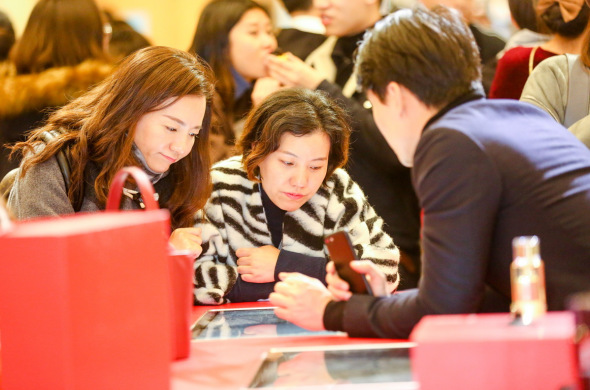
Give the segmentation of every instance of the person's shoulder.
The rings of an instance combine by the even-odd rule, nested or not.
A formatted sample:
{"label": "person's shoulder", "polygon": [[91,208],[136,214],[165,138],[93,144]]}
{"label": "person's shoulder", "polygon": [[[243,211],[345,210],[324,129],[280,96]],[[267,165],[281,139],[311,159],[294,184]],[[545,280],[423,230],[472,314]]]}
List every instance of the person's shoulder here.
{"label": "person's shoulder", "polygon": [[358,184],[353,180],[348,172],[343,168],[337,168],[326,182],[326,186],[329,192],[334,193],[338,193],[338,197],[345,193],[350,194],[355,194],[362,195],[364,194],[362,190]]}
{"label": "person's shoulder", "polygon": [[531,53],[534,48],[532,47],[517,46],[510,49],[505,52],[505,53],[499,61],[499,63],[521,62],[521,61],[529,59]]}
{"label": "person's shoulder", "polygon": [[[22,177],[20,170],[15,180],[15,185],[17,184],[24,183],[26,188],[33,188],[37,191],[48,183],[63,183],[65,189],[64,179],[56,157],[55,155],[44,161],[31,166]],[[40,151],[45,146],[38,146],[37,151]]]}
{"label": "person's shoulder", "polygon": [[347,183],[352,180],[350,176],[347,171],[343,168],[336,168],[330,177],[327,181],[327,183]]}
{"label": "person's shoulder", "polygon": [[481,146],[485,144],[490,145],[503,142],[502,140],[515,140],[523,137],[536,129],[550,127],[561,127],[558,123],[552,120],[548,114],[534,105],[511,99],[480,99],[462,105],[448,112],[424,132],[424,141],[435,142],[447,145],[450,148],[467,143]]}
{"label": "person's shoulder", "polygon": [[473,134],[477,134],[488,129],[510,120],[516,116],[533,116],[538,115],[539,110],[528,104],[511,99],[477,99],[460,105],[450,110],[429,126],[425,133],[445,132],[446,136],[453,136],[454,132],[456,136]]}
{"label": "person's shoulder", "polygon": [[236,168],[243,167],[242,161],[242,157],[243,156],[239,155],[237,156],[233,156],[215,163],[212,167],[212,170],[221,170],[227,168]]}
{"label": "person's shoulder", "polygon": [[569,60],[575,60],[576,56],[564,55],[557,55],[543,60],[536,66],[530,75],[523,89],[521,96],[522,101],[530,101],[532,96],[538,98],[547,94],[552,95],[554,91],[558,93],[567,91],[567,86],[569,78]]}
{"label": "person's shoulder", "polygon": [[461,105],[455,110],[459,117],[467,121],[475,121],[481,124],[476,128],[485,128],[488,124],[492,124],[497,121],[511,120],[509,118],[513,116],[536,116],[540,111],[535,107],[527,103],[512,99],[490,99],[484,98]]}
{"label": "person's shoulder", "polygon": [[569,64],[569,61],[575,61],[578,56],[576,55],[568,55],[564,54],[562,55],[555,55],[545,59],[536,66],[532,74],[537,73],[549,71],[555,72],[556,71],[560,72],[567,73]]}
{"label": "person's shoulder", "polygon": [[242,160],[242,156],[234,156],[218,162],[213,165],[211,170],[211,174],[214,185],[217,183],[233,183],[249,181],[247,174],[243,166]]}

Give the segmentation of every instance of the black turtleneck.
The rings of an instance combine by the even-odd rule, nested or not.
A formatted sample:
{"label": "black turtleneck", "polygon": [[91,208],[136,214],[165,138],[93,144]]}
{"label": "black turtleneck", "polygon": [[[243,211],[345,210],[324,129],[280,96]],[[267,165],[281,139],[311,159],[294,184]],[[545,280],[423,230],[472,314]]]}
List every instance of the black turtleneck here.
{"label": "black turtleneck", "polygon": [[264,190],[262,184],[259,184],[262,201],[263,206],[267,220],[267,225],[269,229],[271,234],[271,238],[272,242],[275,247],[279,248],[282,240],[283,230],[283,222],[286,211],[281,209],[272,202],[268,195]]}

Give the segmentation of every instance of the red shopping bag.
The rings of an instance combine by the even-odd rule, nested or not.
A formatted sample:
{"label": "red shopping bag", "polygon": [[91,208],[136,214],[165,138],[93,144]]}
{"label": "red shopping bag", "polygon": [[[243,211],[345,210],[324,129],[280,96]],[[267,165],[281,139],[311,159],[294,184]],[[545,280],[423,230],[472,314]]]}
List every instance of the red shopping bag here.
{"label": "red shopping bag", "polygon": [[[172,318],[172,349],[171,354],[173,360],[188,358],[190,351],[191,329],[191,315],[193,303],[193,265],[194,259],[185,252],[169,247],[170,289]],[[155,210],[159,208],[154,196],[154,189],[145,172],[136,167],[126,167],[121,170],[114,179],[109,192],[109,197],[107,201],[107,210],[115,210],[119,209],[120,202],[124,184],[130,174],[135,180],[142,197],[146,210]]]}
{"label": "red shopping bag", "polygon": [[24,222],[0,227],[0,328],[2,363],[2,386],[4,390],[19,389],[79,389],[83,390],[114,389],[168,389],[170,385],[169,347],[170,343],[168,262],[163,261],[167,256],[167,234],[169,227],[169,213],[165,210],[154,210],[149,212],[103,212]]}

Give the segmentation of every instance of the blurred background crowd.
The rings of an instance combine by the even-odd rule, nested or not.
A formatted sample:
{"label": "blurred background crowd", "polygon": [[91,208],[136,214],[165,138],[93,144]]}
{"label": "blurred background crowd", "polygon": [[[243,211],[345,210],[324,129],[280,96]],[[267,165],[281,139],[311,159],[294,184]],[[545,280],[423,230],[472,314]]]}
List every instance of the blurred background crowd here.
{"label": "blurred background crowd", "polygon": [[[97,0],[97,4],[102,8],[108,10],[118,17],[126,21],[155,44],[169,46],[185,50],[190,44],[199,15],[208,0],[171,0],[167,1],[149,0]],[[506,39],[514,30],[510,20],[508,0],[447,0],[446,3],[452,3],[464,8],[469,5],[472,17],[480,23],[487,25]],[[10,18],[18,36],[23,31],[30,13],[36,2],[35,0],[0,0],[0,10],[5,12]],[[290,19],[285,7],[280,0],[260,0],[266,7],[271,9],[277,28],[285,27],[290,25]],[[397,5],[410,5],[419,0],[393,0]]]}

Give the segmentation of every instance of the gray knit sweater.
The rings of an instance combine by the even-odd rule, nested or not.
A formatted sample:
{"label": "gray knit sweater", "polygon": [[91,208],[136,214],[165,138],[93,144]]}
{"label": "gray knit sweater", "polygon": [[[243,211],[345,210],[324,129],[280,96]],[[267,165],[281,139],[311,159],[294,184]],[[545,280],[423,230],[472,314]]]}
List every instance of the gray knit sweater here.
{"label": "gray knit sweater", "polygon": [[[35,218],[73,214],[75,210],[68,197],[62,173],[55,157],[51,157],[46,161],[31,167],[24,177],[20,177],[20,171],[16,178],[8,199],[8,208],[18,220],[23,220]],[[79,212],[93,212],[104,210],[104,205],[100,205],[96,197],[93,184],[98,174],[98,168],[90,162],[85,171],[84,197]],[[171,190],[168,178],[165,178],[153,185],[162,203],[169,198]],[[120,209],[125,210],[141,209],[139,202],[126,196],[122,196]]]}

